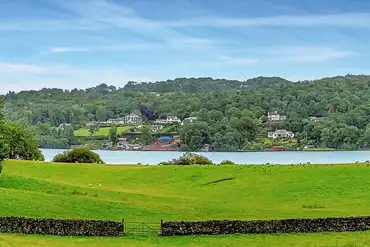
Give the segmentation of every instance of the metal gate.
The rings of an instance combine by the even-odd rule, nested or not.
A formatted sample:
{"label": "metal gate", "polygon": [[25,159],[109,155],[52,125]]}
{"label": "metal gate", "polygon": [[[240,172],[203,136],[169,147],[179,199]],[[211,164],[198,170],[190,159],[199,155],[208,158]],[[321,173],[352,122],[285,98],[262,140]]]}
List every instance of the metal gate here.
{"label": "metal gate", "polygon": [[130,236],[128,235],[135,236],[157,236],[162,234],[161,225],[161,223],[157,223],[137,222],[128,222],[124,221],[124,234]]}

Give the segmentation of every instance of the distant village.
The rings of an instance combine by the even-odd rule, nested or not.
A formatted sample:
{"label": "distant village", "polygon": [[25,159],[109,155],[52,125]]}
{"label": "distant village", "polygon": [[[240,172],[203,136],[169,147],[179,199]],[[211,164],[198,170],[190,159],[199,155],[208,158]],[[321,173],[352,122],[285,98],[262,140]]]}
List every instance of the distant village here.
{"label": "distant village", "polygon": [[[93,121],[86,124],[87,127],[95,125],[98,125],[102,127],[109,127],[114,125],[119,126],[131,126],[131,133],[140,133],[144,126],[148,128],[154,137],[152,143],[148,145],[144,145],[134,139],[120,136],[114,144],[111,140],[104,140],[100,148],[100,149],[111,150],[133,150],[156,151],[176,151],[180,150],[181,142],[180,137],[177,131],[168,132],[164,131],[167,127],[176,125],[176,128],[187,124],[197,122],[197,117],[188,117],[182,120],[175,116],[169,116],[151,121],[146,121],[144,122],[143,117],[136,113],[132,113],[126,116],[113,119],[109,119],[101,122]],[[275,130],[267,132],[266,138],[273,140],[294,140],[296,134],[291,131],[284,129],[275,129]],[[260,119],[261,123],[263,120],[272,123],[277,123],[282,122],[287,119],[286,115],[281,114],[277,111],[272,111]],[[211,144],[205,144],[201,150],[205,152],[213,151]],[[323,117],[319,117],[313,116],[308,118],[308,120],[316,122],[326,119]],[[271,149],[277,151],[284,150],[284,147],[274,147]],[[305,146],[304,149],[309,149],[311,146]]]}
{"label": "distant village", "polygon": [[177,116],[167,116],[164,118],[157,119],[153,121],[149,121],[144,124],[143,117],[134,113],[132,113],[126,116],[113,119],[109,119],[106,121],[101,122],[93,121],[86,124],[87,127],[95,125],[98,125],[102,127],[107,127],[115,125],[118,126],[131,126],[132,133],[139,133],[144,126],[148,127],[153,136],[156,136],[150,145],[143,145],[127,138],[118,138],[117,143],[107,140],[102,143],[101,149],[112,150],[132,150],[155,151],[178,151],[180,148],[180,138],[176,130],[170,133],[162,134],[166,127],[173,126],[181,126],[189,123],[193,123],[198,119],[195,117],[190,117],[186,118],[181,121]]}

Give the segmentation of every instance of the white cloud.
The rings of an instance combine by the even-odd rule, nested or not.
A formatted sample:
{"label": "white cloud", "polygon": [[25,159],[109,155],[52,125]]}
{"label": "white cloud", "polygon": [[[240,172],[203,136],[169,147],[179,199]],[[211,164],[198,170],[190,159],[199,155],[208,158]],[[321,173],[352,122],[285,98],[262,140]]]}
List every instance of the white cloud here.
{"label": "white cloud", "polygon": [[352,51],[347,50],[343,50],[330,47],[318,46],[294,46],[292,47],[284,47],[268,52],[269,54],[278,59],[284,61],[308,62],[320,62],[328,60],[335,59],[355,55],[356,53]]}
{"label": "white cloud", "polygon": [[252,64],[258,62],[259,60],[255,58],[250,58],[238,57],[234,57],[222,56],[218,59],[225,64],[242,65],[248,64]]}
{"label": "white cloud", "polygon": [[306,15],[285,15],[261,17],[239,18],[226,18],[218,17],[196,18],[185,20],[176,20],[163,22],[162,25],[169,27],[189,27],[193,26],[208,27],[232,27],[236,28],[251,27],[260,27],[264,26],[279,27],[332,27],[355,28],[370,28],[370,13],[343,13],[339,14]]}
{"label": "white cloud", "polygon": [[12,63],[0,62],[0,72],[5,73],[24,73],[41,74],[48,73],[51,71],[47,68],[35,65],[23,64]]}
{"label": "white cloud", "polygon": [[44,53],[48,54],[51,53],[63,53],[82,52],[86,52],[107,51],[121,51],[139,49],[148,49],[156,47],[156,45],[154,44],[127,44],[125,45],[114,45],[94,46],[74,47],[55,47],[47,49]]}
{"label": "white cloud", "polygon": [[[124,86],[129,80],[138,81],[151,81],[153,78],[145,76],[151,74],[146,72],[144,76],[136,70],[131,68],[113,69],[89,68],[78,68],[67,66],[45,66],[45,67],[34,65],[12,64],[11,69],[2,74],[0,81],[0,93],[5,93],[9,91],[34,90],[45,88],[61,88],[66,89],[85,88],[97,85],[104,82],[111,85]],[[0,65],[0,70],[10,68]]]}

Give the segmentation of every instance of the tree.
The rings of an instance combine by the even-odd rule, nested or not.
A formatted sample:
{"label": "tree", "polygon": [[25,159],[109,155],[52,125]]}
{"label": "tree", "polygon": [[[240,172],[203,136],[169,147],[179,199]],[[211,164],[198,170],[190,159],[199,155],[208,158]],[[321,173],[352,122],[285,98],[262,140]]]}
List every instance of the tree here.
{"label": "tree", "polygon": [[59,138],[65,139],[67,140],[69,145],[74,145],[76,143],[76,139],[74,134],[74,130],[72,126],[71,125],[67,125],[59,128]]}
{"label": "tree", "polygon": [[117,136],[118,130],[116,125],[113,125],[109,130],[109,139],[114,143],[118,142],[117,141]]}
{"label": "tree", "polygon": [[34,138],[31,132],[18,123],[13,121],[6,121],[2,127],[0,131],[3,135],[4,141],[7,147],[7,152],[5,156],[8,158],[13,159],[19,158],[27,160],[44,160],[43,155],[39,149],[37,143]]}
{"label": "tree", "polygon": [[90,136],[93,136],[96,131],[99,131],[100,127],[101,126],[97,123],[93,124],[90,124],[89,127],[88,125],[89,129]]}
{"label": "tree", "polygon": [[153,139],[150,129],[148,126],[143,126],[141,130],[141,143],[145,145],[147,145],[151,144],[151,143]]}
{"label": "tree", "polygon": [[182,141],[183,145],[184,143],[189,150],[186,151],[196,151],[200,150],[203,146],[205,144],[209,143],[210,140],[209,135],[208,128],[208,124],[204,122],[197,122],[193,123],[184,125],[183,129],[180,132],[180,137]]}
{"label": "tree", "polygon": [[101,122],[106,120],[108,114],[107,110],[104,107],[100,106],[102,107],[98,107],[98,109],[96,111],[96,117],[97,121],[100,121]]}
{"label": "tree", "polygon": [[[6,158],[7,150],[7,145],[4,141],[4,133],[1,133],[0,131],[0,173],[2,173],[3,165],[2,161]],[[4,115],[3,111],[4,103],[3,98],[0,98],[0,130],[4,128]]]}

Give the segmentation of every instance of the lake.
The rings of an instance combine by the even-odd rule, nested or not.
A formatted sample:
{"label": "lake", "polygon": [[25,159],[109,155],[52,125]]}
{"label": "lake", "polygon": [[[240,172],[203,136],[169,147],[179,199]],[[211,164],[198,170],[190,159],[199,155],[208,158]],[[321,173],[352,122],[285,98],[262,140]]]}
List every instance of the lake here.
{"label": "lake", "polygon": [[[292,152],[284,151],[282,152],[212,152],[198,153],[207,157],[216,163],[220,162],[227,159],[239,164],[264,164],[268,163],[275,164],[294,164],[311,162],[309,163],[313,164],[351,163],[357,162],[355,161],[364,162],[370,159],[370,151],[324,151],[320,152],[310,151],[296,151]],[[163,161],[168,161],[174,158],[178,158],[182,153],[180,152],[158,151],[117,151],[99,150],[94,152],[98,153],[106,164],[146,164],[155,165]],[[55,155],[64,151],[60,149],[42,149],[46,161],[51,161]]]}

